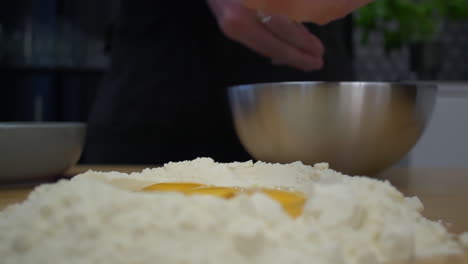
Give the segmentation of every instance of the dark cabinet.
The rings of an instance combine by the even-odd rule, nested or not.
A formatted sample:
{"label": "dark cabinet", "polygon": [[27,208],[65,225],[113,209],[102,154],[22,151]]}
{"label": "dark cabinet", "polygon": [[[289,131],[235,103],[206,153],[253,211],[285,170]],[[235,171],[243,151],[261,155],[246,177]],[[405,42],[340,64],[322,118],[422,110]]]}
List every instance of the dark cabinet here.
{"label": "dark cabinet", "polygon": [[119,1],[107,0],[17,0],[13,1],[0,1],[0,121],[30,121],[34,120],[53,121],[85,121],[102,75],[106,70],[110,61],[108,52],[109,30],[112,26],[114,16],[117,11]]}

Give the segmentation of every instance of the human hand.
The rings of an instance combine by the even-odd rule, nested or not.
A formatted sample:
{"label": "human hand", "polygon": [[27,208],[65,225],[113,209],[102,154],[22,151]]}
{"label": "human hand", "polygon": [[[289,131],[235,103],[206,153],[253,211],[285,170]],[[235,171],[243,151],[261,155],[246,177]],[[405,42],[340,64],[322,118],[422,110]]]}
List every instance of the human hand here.
{"label": "human hand", "polygon": [[355,10],[373,1],[371,0],[244,0],[244,4],[250,8],[255,10],[259,10],[271,14],[282,15],[296,21],[307,22],[313,22],[322,25],[343,17]]}
{"label": "human hand", "polygon": [[224,34],[231,39],[240,43],[260,54],[271,59],[273,63],[287,65],[305,71],[311,71],[320,69],[323,65],[323,61],[324,47],[320,40],[312,34],[302,25],[282,16],[272,16],[267,23],[263,23],[257,12],[244,6],[243,0],[207,0],[208,4],[215,15],[219,25]]}

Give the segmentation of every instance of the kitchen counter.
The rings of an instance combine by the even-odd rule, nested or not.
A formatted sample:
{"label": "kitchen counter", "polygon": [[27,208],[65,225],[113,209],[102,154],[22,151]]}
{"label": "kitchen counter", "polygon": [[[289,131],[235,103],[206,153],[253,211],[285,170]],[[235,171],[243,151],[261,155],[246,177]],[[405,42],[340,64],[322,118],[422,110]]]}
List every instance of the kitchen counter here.
{"label": "kitchen counter", "polygon": [[465,137],[468,133],[468,122],[463,122],[461,118],[468,115],[468,82],[429,82],[439,86],[439,91],[436,98],[436,101],[432,115],[423,134],[416,145],[407,156],[409,160],[407,167],[418,168],[466,168],[468,164],[468,142]]}
{"label": "kitchen counter", "polygon": [[[450,231],[457,233],[468,231],[468,169],[391,169],[386,172],[381,174],[378,178],[388,180],[407,196],[418,196],[422,201],[425,206],[425,216],[434,220],[442,220],[447,223]],[[0,189],[0,210],[11,204],[22,202],[34,188],[30,186],[7,186]],[[77,166],[66,173],[64,177],[69,178],[91,169],[98,171],[116,171],[128,173],[133,172],[138,172],[150,166]]]}

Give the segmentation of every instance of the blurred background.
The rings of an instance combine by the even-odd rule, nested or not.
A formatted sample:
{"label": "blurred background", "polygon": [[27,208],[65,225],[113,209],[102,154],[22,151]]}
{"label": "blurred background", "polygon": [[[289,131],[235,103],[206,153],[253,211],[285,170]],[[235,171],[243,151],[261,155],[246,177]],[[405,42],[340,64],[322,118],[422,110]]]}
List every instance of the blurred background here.
{"label": "blurred background", "polygon": [[[356,81],[400,81],[404,80],[437,82],[441,87],[433,119],[425,135],[401,166],[422,167],[467,167],[468,158],[468,0],[417,1],[414,5],[398,0],[378,0],[374,4],[363,9],[347,19],[349,24],[348,39],[353,62]],[[109,52],[114,21],[119,9],[119,1],[105,0],[96,1],[86,0],[16,0],[0,2],[0,121],[86,121],[98,86],[110,63]]]}

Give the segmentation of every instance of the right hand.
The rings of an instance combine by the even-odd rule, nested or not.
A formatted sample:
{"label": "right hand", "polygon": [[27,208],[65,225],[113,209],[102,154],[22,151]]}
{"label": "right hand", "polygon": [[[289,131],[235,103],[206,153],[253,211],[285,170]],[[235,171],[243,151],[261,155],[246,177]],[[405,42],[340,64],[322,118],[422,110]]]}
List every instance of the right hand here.
{"label": "right hand", "polygon": [[284,64],[305,71],[311,71],[320,69],[323,65],[323,61],[324,47],[320,40],[312,34],[301,24],[294,22],[283,16],[272,16],[271,20],[267,23],[262,23],[258,15],[257,11],[245,7],[242,0],[207,0],[208,4],[215,15],[219,25],[224,34],[231,39],[240,43],[262,55],[268,57],[276,64]]}
{"label": "right hand", "polygon": [[256,10],[260,10],[271,14],[282,15],[301,22],[313,22],[322,25],[343,17],[355,10],[373,1],[371,0],[244,0],[244,4],[249,7]]}

